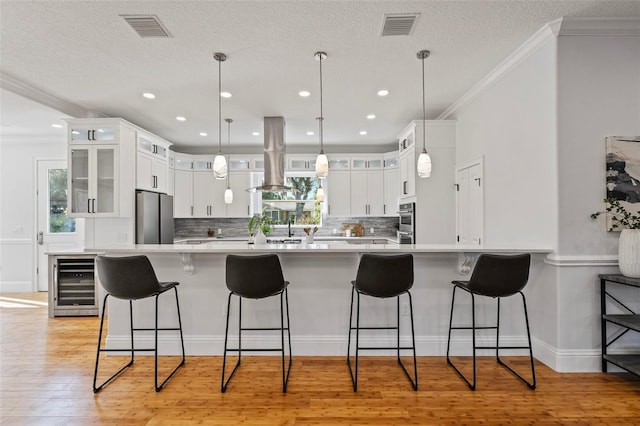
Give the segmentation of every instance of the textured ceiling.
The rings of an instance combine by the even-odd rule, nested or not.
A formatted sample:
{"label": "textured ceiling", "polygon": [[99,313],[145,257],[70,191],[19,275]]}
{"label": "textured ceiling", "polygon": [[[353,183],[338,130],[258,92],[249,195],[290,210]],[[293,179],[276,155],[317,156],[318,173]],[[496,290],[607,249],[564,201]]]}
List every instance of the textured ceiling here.
{"label": "textured ceiling", "polygon": [[[212,52],[224,52],[229,58],[222,65],[222,90],[231,92],[234,97],[222,100],[222,118],[232,118],[232,143],[237,146],[261,146],[263,136],[251,136],[254,131],[262,133],[262,116],[281,115],[287,120],[287,144],[313,146],[318,144],[319,87],[318,62],[312,57],[317,50],[327,51],[329,57],[323,63],[325,145],[389,145],[408,122],[421,117],[421,66],[415,52],[428,48],[433,54],[425,61],[427,118],[436,118],[547,22],[563,17],[640,17],[640,1],[199,1],[1,1],[0,6],[0,72],[5,81],[20,82],[29,92],[42,95],[43,101],[60,106],[59,110],[72,115],[84,110],[90,115],[122,117],[192,151],[212,149],[218,141],[217,62],[213,61]],[[173,38],[140,38],[122,18],[123,14],[156,14]],[[409,36],[380,37],[385,13],[420,13],[414,32]],[[19,114],[12,114],[19,98],[2,91],[2,136],[10,139],[21,124],[12,122]],[[145,100],[141,95],[145,90],[156,94],[156,100]],[[391,92],[385,99],[375,95],[383,87]],[[298,97],[298,90],[310,90],[309,98]],[[174,120],[179,115],[187,117],[185,123]],[[228,140],[223,121],[223,144]],[[367,120],[366,114],[376,114],[375,120]],[[50,122],[43,126],[51,133]]]}

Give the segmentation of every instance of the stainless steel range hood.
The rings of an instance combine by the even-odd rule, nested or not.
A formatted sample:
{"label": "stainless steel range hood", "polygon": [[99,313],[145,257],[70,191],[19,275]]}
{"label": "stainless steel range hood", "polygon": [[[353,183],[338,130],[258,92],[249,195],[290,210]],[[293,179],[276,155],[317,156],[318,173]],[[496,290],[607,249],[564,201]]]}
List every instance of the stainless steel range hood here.
{"label": "stainless steel range hood", "polygon": [[264,182],[262,186],[247,189],[252,192],[259,191],[295,191],[295,189],[285,185],[284,175],[285,171],[285,144],[284,140],[285,134],[285,122],[283,117],[264,117]]}

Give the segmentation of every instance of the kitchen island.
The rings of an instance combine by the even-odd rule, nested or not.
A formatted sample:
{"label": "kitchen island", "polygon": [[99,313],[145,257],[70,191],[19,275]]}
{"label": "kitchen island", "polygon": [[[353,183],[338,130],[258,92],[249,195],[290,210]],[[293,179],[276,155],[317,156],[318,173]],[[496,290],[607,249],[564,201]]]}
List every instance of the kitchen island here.
{"label": "kitchen island", "polygon": [[[472,268],[473,259],[481,253],[532,253],[530,280],[525,292],[530,291],[543,276],[544,260],[551,250],[544,248],[486,247],[447,245],[351,244],[346,241],[319,242],[315,243],[251,245],[243,242],[216,242],[197,244],[111,246],[87,251],[116,256],[143,254],[149,257],[160,281],[178,281],[186,351],[188,355],[222,355],[228,290],[225,283],[225,259],[227,254],[253,254],[276,253],[280,258],[285,278],[290,282],[289,293],[292,338],[294,355],[346,355],[351,289],[350,282],[355,279],[360,255],[364,253],[410,253],[414,255],[415,282],[412,290],[417,350],[419,355],[443,355],[445,351],[453,280],[464,279]],[[504,320],[500,341],[507,345],[522,345],[526,337],[519,300],[506,299],[502,305],[501,316]],[[114,300],[109,305],[109,332],[107,340],[109,347],[128,347],[128,310],[126,302]],[[244,301],[243,326],[277,324],[279,320],[278,297],[259,301],[254,307],[251,300]],[[370,325],[393,324],[395,320],[395,299],[381,300],[364,297],[361,323]],[[134,320],[136,327],[151,326],[153,319],[153,300],[135,301]],[[247,333],[243,335],[243,344],[259,346],[278,344],[280,334],[254,335]],[[495,322],[495,309],[483,310],[485,305],[493,307],[496,301],[478,297],[477,322]],[[168,322],[160,326],[173,326],[169,321],[176,317],[174,298],[160,296],[161,311]],[[166,354],[177,354],[179,349],[178,336],[160,335],[160,351]],[[365,334],[361,337],[364,345],[390,345],[394,336],[378,333],[374,336]],[[470,336],[460,333],[454,339],[456,353],[469,353]],[[401,297],[401,325],[405,332],[409,332],[408,302]],[[457,322],[470,320],[470,310],[460,309]],[[140,346],[150,343],[153,335],[139,336]],[[543,307],[529,306],[530,314],[534,319]],[[231,309],[237,309],[237,301],[233,301]],[[410,336],[403,332],[403,339]]]}

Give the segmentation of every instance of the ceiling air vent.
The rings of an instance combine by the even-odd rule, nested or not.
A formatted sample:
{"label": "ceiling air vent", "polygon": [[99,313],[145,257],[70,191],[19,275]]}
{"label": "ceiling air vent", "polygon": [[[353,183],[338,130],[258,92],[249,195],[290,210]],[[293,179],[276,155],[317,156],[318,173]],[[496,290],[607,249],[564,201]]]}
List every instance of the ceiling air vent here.
{"label": "ceiling air vent", "polygon": [[415,13],[413,14],[391,14],[385,15],[385,18],[382,32],[382,36],[410,35],[418,18],[419,14]]}
{"label": "ceiling air vent", "polygon": [[170,38],[171,36],[169,32],[155,15],[121,15],[127,23],[133,28],[140,37],[145,38],[153,37]]}

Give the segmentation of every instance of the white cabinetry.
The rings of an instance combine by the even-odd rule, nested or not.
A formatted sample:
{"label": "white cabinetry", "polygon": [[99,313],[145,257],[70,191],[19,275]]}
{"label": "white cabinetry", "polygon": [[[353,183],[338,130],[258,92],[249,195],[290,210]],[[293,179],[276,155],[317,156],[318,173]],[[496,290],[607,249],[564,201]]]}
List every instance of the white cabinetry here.
{"label": "white cabinetry", "polygon": [[483,191],[482,187],[483,181],[483,174],[482,159],[457,169],[456,178],[456,197],[457,243],[469,245],[481,245],[482,237],[483,209]]}
{"label": "white cabinetry", "polygon": [[361,170],[365,169],[369,170],[376,169],[382,169],[384,164],[382,155],[351,155],[351,170]]}
{"label": "white cabinetry", "polygon": [[193,170],[176,169],[174,173],[174,218],[189,218],[193,217]]}
{"label": "white cabinetry", "polygon": [[315,171],[316,157],[315,155],[301,154],[294,154],[290,155],[287,155],[287,169],[293,171]]}
{"label": "white cabinetry", "polygon": [[331,170],[350,170],[351,166],[351,159],[350,155],[338,154],[328,154],[329,168]]}
{"label": "white cabinetry", "polygon": [[70,172],[68,176],[69,200],[70,212],[69,217],[93,217],[102,216],[113,217],[119,214],[118,203],[119,199],[118,166],[118,146],[114,144],[108,145],[96,145],[74,144],[69,146],[69,156]]}
{"label": "white cabinetry", "polygon": [[350,216],[351,196],[351,172],[348,170],[331,170],[327,178],[327,213],[331,216]]}
{"label": "white cabinetry", "polygon": [[98,217],[133,217],[134,212],[135,156],[136,127],[123,120],[115,118],[106,119],[68,119],[68,132],[67,136],[68,146],[68,189],[69,215],[73,217],[93,218]]}
{"label": "white cabinetry", "polygon": [[251,194],[247,190],[251,185],[251,172],[231,172],[229,175],[229,186],[233,192],[233,202],[230,204],[226,204],[226,217],[241,218],[246,218],[250,217]]}
{"label": "white cabinetry", "polygon": [[395,151],[384,155],[384,169],[383,173],[384,183],[384,198],[383,215],[393,217],[398,215],[399,199],[399,179],[398,156],[398,152]]}
{"label": "white cabinetry", "polygon": [[384,196],[383,191],[384,179],[382,170],[351,170],[351,210],[350,212],[351,216],[382,216],[384,208]]}
{"label": "white cabinetry", "polygon": [[168,192],[169,181],[168,177],[169,169],[167,158],[168,154],[168,149],[171,144],[160,139],[139,131],[137,139],[136,180],[136,188],[140,189],[166,193]]}
{"label": "white cabinetry", "polygon": [[194,217],[225,217],[226,211],[224,200],[224,192],[226,188],[226,180],[222,180],[216,179],[211,171],[193,171],[193,195]]}
{"label": "white cabinetry", "polygon": [[433,168],[430,178],[417,179],[416,168],[417,155],[422,151],[423,131],[423,122],[419,120],[414,120],[399,134],[400,203],[407,202],[416,202],[416,224],[415,243],[420,244],[451,244],[456,242],[455,223],[455,164],[456,122],[452,120],[428,120],[424,122],[425,134],[425,146],[432,159]]}

